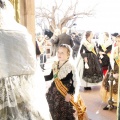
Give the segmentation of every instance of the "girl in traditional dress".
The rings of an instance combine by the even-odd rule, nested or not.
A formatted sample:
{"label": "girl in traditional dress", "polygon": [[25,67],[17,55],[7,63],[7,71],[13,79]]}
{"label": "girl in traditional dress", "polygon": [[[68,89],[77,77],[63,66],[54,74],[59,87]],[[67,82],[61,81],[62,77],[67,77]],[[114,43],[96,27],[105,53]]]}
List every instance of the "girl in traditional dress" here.
{"label": "girl in traditional dress", "polygon": [[[113,78],[114,76],[113,86],[112,97],[112,101],[116,103],[113,103],[113,106],[116,106],[117,105],[118,91],[118,78],[119,74],[120,58],[120,36],[119,34],[116,38],[116,46],[113,46],[110,58],[111,67],[113,71]],[[108,103],[108,101],[110,98],[110,93],[111,95],[110,90],[110,83],[109,81],[111,80],[109,80],[111,73],[112,72],[107,72],[105,78],[103,80],[102,85],[100,91],[102,99],[103,102]],[[109,104],[102,109],[107,110],[109,109],[109,108]]]}
{"label": "girl in traditional dress", "polygon": [[30,35],[25,27],[17,23],[14,19],[14,11],[13,7],[8,0],[0,0],[0,120],[51,120],[49,109],[45,95],[45,80],[42,72],[39,65],[36,61],[35,47],[34,47],[31,35]]}
{"label": "girl in traditional dress", "polygon": [[99,43],[98,46],[99,56],[102,67],[103,75],[105,75],[108,69],[109,71],[111,69],[110,64],[110,59],[109,59],[112,47],[112,43],[113,43],[110,36],[108,32],[104,32],[102,36],[99,40],[98,43]]}
{"label": "girl in traditional dress", "polygon": [[80,71],[79,74],[80,78],[81,86],[83,86],[85,90],[91,90],[91,86],[93,86],[100,85],[102,80],[103,75],[102,72],[101,66],[99,60],[96,50],[95,44],[93,41],[92,43],[93,35],[92,31],[87,31],[85,34],[85,38],[83,37],[79,51],[80,56],[78,61],[77,66],[78,71]]}
{"label": "girl in traditional dress", "polygon": [[52,68],[51,72],[49,75],[45,76],[46,81],[54,79],[53,80],[53,81],[50,88],[49,89],[47,94],[47,98],[50,110],[53,120],[83,120],[87,119],[86,114],[85,116],[86,108],[80,96],[79,91],[79,81],[76,69],[75,68],[73,63],[70,58],[72,58],[72,55],[70,46],[66,44],[61,44],[58,49],[58,55],[57,53],[58,59],[58,61],[54,62]]}

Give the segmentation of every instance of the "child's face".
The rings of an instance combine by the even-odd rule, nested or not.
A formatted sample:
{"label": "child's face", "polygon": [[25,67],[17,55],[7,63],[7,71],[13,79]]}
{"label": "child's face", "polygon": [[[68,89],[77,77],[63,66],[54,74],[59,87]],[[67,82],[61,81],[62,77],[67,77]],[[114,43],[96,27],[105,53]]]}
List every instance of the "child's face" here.
{"label": "child's face", "polygon": [[59,47],[58,50],[57,54],[59,62],[60,61],[64,61],[68,60],[68,56],[69,57],[67,48],[61,47]]}

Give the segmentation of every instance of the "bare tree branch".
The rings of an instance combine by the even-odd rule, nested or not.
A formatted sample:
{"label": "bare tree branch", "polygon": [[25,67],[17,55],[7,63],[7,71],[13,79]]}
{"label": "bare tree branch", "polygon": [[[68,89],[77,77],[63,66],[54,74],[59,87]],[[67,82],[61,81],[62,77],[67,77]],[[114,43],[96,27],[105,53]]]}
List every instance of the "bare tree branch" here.
{"label": "bare tree branch", "polygon": [[61,0],[61,2],[59,6],[58,7],[59,10],[63,2],[63,0]]}
{"label": "bare tree branch", "polygon": [[[61,8],[63,4],[63,2],[65,1],[61,0],[62,1],[58,4],[57,0],[54,0],[54,4],[51,9],[49,9],[45,7],[41,7],[37,10],[40,10],[36,12],[36,17],[41,17],[46,18],[50,26],[50,28],[53,32],[56,28],[62,29],[62,27],[66,26],[69,21],[71,21],[71,25],[69,26],[72,26],[76,20],[76,19],[81,18],[85,17],[83,16],[87,16],[89,17],[93,15],[94,8],[90,9],[90,7],[88,10],[84,11],[76,11],[77,7],[79,7],[78,4],[80,1],[78,0],[73,0],[75,1],[73,5],[73,1],[71,0],[70,3],[71,3],[66,10],[63,10],[63,8]],[[55,16],[57,15],[58,17]],[[60,14],[61,13],[63,14]]]}

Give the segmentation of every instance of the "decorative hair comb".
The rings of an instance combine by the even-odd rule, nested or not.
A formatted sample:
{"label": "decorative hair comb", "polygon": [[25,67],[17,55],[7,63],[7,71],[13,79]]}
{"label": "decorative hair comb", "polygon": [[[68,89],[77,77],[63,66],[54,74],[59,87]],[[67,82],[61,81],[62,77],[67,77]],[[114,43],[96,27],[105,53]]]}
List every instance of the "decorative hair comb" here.
{"label": "decorative hair comb", "polygon": [[5,7],[5,2],[2,0],[0,0],[0,7],[3,8]]}

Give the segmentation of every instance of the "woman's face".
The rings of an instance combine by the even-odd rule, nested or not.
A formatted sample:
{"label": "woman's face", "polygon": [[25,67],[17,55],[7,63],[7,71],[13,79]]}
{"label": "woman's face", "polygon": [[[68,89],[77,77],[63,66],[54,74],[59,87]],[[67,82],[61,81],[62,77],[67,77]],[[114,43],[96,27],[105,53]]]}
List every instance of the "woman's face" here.
{"label": "woman's face", "polygon": [[103,34],[104,40],[108,40],[108,38],[104,32]]}
{"label": "woman's face", "polygon": [[57,56],[59,61],[64,61],[68,60],[69,55],[68,54],[68,49],[63,47],[59,47],[58,49]]}
{"label": "woman's face", "polygon": [[89,38],[93,39],[93,33],[91,31]]}

